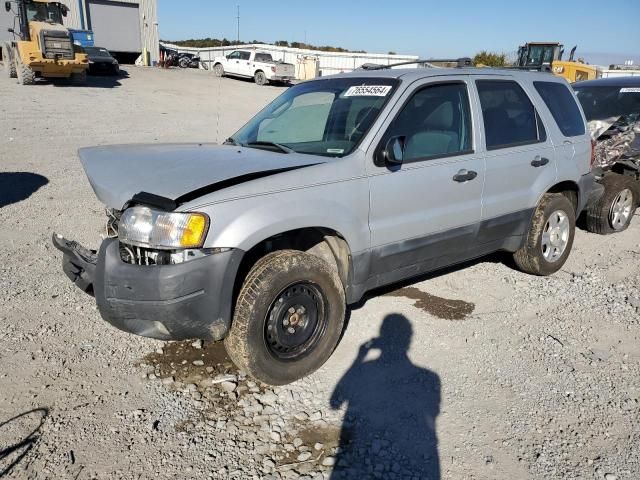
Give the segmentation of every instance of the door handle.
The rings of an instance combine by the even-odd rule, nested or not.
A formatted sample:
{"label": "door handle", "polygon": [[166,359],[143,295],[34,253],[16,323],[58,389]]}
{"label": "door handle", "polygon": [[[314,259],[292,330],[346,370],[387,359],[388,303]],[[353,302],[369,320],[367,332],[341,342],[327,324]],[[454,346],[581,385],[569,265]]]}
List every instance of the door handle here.
{"label": "door handle", "polygon": [[549,159],[544,157],[536,156],[532,162],[531,160],[531,165],[534,167],[540,167],[548,164],[549,163]]}
{"label": "door handle", "polygon": [[469,171],[465,169],[460,169],[457,174],[453,176],[453,180],[457,182],[462,183],[475,179],[477,176],[477,172],[471,170]]}

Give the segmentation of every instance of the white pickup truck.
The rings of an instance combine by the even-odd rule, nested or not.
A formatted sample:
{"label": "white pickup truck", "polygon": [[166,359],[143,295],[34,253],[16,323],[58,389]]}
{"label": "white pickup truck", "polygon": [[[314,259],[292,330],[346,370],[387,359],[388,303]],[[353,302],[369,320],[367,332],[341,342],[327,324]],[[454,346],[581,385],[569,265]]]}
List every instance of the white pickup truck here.
{"label": "white pickup truck", "polygon": [[221,77],[226,75],[250,78],[254,78],[255,83],[259,85],[265,85],[271,82],[291,82],[295,77],[295,69],[294,65],[287,63],[274,61],[270,53],[256,51],[254,50],[236,50],[225,57],[216,57],[214,61],[214,65],[213,69],[216,76]]}

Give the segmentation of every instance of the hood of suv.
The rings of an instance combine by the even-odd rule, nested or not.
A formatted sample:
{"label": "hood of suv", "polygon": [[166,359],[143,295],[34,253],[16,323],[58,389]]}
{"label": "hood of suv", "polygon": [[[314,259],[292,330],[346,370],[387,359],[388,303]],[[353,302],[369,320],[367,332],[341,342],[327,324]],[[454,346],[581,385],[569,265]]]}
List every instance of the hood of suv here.
{"label": "hood of suv", "polygon": [[257,149],[213,144],[149,144],[145,145],[122,145],[85,148],[79,150],[79,156],[90,183],[98,198],[108,207],[120,209],[136,194],[144,192],[167,198],[182,203],[218,189],[282,172],[326,162],[326,158],[292,153],[286,154]]}

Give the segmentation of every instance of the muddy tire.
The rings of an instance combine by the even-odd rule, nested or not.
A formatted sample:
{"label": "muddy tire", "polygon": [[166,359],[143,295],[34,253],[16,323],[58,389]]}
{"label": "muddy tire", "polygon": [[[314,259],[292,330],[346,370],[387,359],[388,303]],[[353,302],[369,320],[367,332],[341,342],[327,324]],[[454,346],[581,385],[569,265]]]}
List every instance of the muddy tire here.
{"label": "muddy tire", "polygon": [[222,64],[216,64],[213,69],[214,75],[217,77],[223,77],[225,72],[224,73],[224,68]]}
{"label": "muddy tire", "polygon": [[521,271],[534,275],[546,276],[557,272],[565,263],[570,253],[574,239],[576,221],[575,208],[571,201],[564,195],[557,193],[544,195],[534,213],[524,245],[514,253],[514,260],[517,266]]}
{"label": "muddy tire", "polygon": [[345,296],[342,283],[335,269],[319,257],[299,251],[284,250],[265,255],[250,271],[241,289],[236,303],[233,321],[229,334],[224,342],[226,350],[236,366],[261,382],[272,385],[284,385],[295,381],[313,372],[325,363],[337,345],[342,331],[345,315]]}
{"label": "muddy tire", "polygon": [[22,85],[33,85],[35,82],[35,73],[30,67],[26,65],[21,61],[16,52],[16,57],[14,63],[16,70],[17,75],[18,83]]}
{"label": "muddy tire", "polygon": [[86,85],[87,81],[87,74],[86,70],[80,73],[74,73],[70,75],[70,81],[72,85],[81,86]]}
{"label": "muddy tire", "polygon": [[13,60],[11,47],[7,43],[3,43],[0,47],[2,50],[3,72],[6,78],[17,78],[17,73],[15,64]]}
{"label": "muddy tire", "polygon": [[588,207],[584,218],[586,229],[590,232],[605,235],[620,232],[626,230],[631,222],[639,203],[637,187],[633,179],[622,175],[613,174],[604,177],[602,183],[605,189],[604,194],[595,202]]}
{"label": "muddy tire", "polygon": [[264,72],[260,71],[257,71],[254,76],[254,80],[256,84],[261,86],[265,85],[269,82],[268,81]]}

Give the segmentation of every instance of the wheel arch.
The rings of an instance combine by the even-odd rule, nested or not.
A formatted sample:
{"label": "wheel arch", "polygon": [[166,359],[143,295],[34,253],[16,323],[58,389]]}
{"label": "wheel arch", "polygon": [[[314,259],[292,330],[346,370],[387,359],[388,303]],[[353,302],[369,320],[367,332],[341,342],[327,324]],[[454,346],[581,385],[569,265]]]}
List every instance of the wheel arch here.
{"label": "wheel arch", "polygon": [[[543,194],[556,193],[562,194],[567,197],[574,207],[576,215],[578,213],[578,207],[581,202],[581,197],[582,193],[577,183],[570,180],[565,180],[557,183],[551,187]],[[539,203],[542,198],[542,195],[538,202]]]}
{"label": "wheel arch", "polygon": [[351,249],[344,235],[332,228],[317,226],[308,226],[294,229],[271,235],[258,241],[251,247],[245,251],[238,270],[234,284],[234,301],[251,268],[262,258],[269,253],[281,250],[297,250],[312,254],[324,260],[332,267],[336,269],[346,291],[352,276],[352,262]]}

